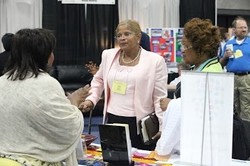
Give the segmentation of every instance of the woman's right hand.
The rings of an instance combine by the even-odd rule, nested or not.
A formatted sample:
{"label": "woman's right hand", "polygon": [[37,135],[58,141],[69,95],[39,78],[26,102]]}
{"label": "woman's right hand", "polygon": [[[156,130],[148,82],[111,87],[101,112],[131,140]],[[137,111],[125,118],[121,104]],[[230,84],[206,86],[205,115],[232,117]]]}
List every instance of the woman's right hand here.
{"label": "woman's right hand", "polygon": [[170,157],[170,155],[159,155],[155,150],[155,154],[154,158],[159,161],[168,161]]}
{"label": "woman's right hand", "polygon": [[88,112],[94,108],[94,106],[93,102],[89,100],[86,100],[84,101],[80,104],[78,108],[83,112]]}
{"label": "woman's right hand", "polygon": [[170,157],[170,155],[160,155],[154,150],[155,151],[151,151],[149,155],[144,158],[159,160],[157,161],[168,161],[168,160]]}

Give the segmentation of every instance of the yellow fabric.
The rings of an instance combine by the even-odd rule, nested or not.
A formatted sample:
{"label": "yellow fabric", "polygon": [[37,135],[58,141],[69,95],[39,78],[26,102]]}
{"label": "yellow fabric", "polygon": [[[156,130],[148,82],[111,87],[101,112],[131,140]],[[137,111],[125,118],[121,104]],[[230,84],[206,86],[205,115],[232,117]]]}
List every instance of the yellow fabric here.
{"label": "yellow fabric", "polygon": [[203,72],[223,72],[223,70],[220,63],[218,62],[216,63],[211,65],[207,65],[202,71]]}
{"label": "yellow fabric", "polygon": [[5,158],[0,158],[0,166],[23,166],[21,164],[13,160]]}

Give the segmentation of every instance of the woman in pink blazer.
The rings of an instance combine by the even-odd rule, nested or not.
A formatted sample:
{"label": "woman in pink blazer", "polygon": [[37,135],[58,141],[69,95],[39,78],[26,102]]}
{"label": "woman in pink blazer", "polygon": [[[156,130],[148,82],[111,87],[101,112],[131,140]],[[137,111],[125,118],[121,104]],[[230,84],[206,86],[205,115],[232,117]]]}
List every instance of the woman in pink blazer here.
{"label": "woman in pink blazer", "polygon": [[124,123],[129,124],[131,142],[133,147],[143,149],[153,149],[153,147],[145,146],[141,140],[139,133],[138,121],[152,112],[155,112],[159,120],[160,131],[156,134],[155,138],[160,135],[162,120],[162,111],[160,107],[160,99],[167,96],[167,67],[164,58],[155,53],[144,50],[140,45],[141,31],[139,24],[133,20],[127,20],[119,23],[116,30],[116,37],[119,48],[104,50],[102,54],[102,61],[98,71],[95,75],[91,83],[91,95],[79,106],[85,111],[90,111],[99,100],[104,90],[105,100],[103,116],[104,123]]}

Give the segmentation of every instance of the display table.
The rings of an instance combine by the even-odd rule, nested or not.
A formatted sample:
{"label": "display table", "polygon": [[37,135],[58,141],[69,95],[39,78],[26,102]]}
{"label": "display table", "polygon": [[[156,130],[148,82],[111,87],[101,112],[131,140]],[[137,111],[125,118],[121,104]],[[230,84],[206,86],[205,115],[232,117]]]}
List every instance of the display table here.
{"label": "display table", "polygon": [[[178,160],[179,162],[179,156],[177,155],[172,155],[170,159],[167,161],[157,161],[153,159],[148,159],[144,157],[143,156],[142,158],[143,154],[150,153],[150,151],[140,150],[135,151],[133,148],[132,152],[133,150],[132,155],[133,153],[132,161],[134,161],[134,166],[184,166],[177,162]],[[106,162],[103,162],[102,158],[102,154],[101,150],[100,145],[96,144],[91,144],[88,149],[87,152],[87,157],[86,155],[87,160],[81,163],[80,161],[79,166],[106,166],[110,165]],[[232,164],[229,166],[250,166],[250,161],[237,160],[233,159],[232,160]],[[141,158],[140,156],[141,154]]]}
{"label": "display table", "polygon": [[[137,150],[133,149],[132,152],[133,155],[132,160],[133,161],[135,166],[172,166],[172,164],[164,163],[160,161],[156,161],[155,159],[151,159],[146,157],[143,157],[150,153],[150,151],[141,150]],[[91,165],[89,164],[95,165],[94,162],[95,160],[96,165],[100,166],[104,165],[108,165],[108,163],[102,161],[102,154],[101,150],[100,145],[96,144],[91,144],[88,148],[87,153],[87,157],[86,155],[87,160],[89,160],[88,164],[85,163],[87,162],[81,162],[83,163],[82,165]],[[78,166],[81,166],[81,163],[80,161],[80,165]]]}

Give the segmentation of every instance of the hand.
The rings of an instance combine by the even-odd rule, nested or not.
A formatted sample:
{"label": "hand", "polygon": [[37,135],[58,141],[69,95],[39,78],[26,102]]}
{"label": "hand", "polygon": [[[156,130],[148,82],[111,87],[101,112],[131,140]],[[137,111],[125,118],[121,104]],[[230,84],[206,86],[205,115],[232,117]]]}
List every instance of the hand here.
{"label": "hand", "polygon": [[233,51],[232,53],[231,49],[227,49],[224,54],[224,58],[228,59],[229,58],[233,56]]}
{"label": "hand", "polygon": [[158,140],[161,136],[161,131],[159,131],[151,138],[154,140]]}
{"label": "hand", "polygon": [[89,85],[85,85],[84,87],[78,89],[72,93],[67,93],[67,96],[71,103],[72,104],[76,106],[80,106],[78,105],[85,100],[87,96],[91,95],[90,94],[89,91],[91,87]]}
{"label": "hand", "polygon": [[99,70],[99,68],[96,63],[94,63],[91,61],[88,62],[90,63],[85,64],[85,68],[87,68],[89,72],[93,75]]}
{"label": "hand", "polygon": [[159,155],[156,151],[155,154],[154,158],[159,161],[168,161],[168,160],[170,157],[170,155]]}
{"label": "hand", "polygon": [[160,99],[160,106],[163,112],[164,111],[166,110],[169,103],[172,99],[168,98],[164,98]]}
{"label": "hand", "polygon": [[83,112],[88,112],[94,108],[94,106],[93,102],[89,100],[86,100],[80,104],[78,108]]}
{"label": "hand", "polygon": [[144,158],[159,160],[157,161],[168,161],[168,160],[170,156],[171,155],[158,155],[156,151],[151,151],[149,155]]}

